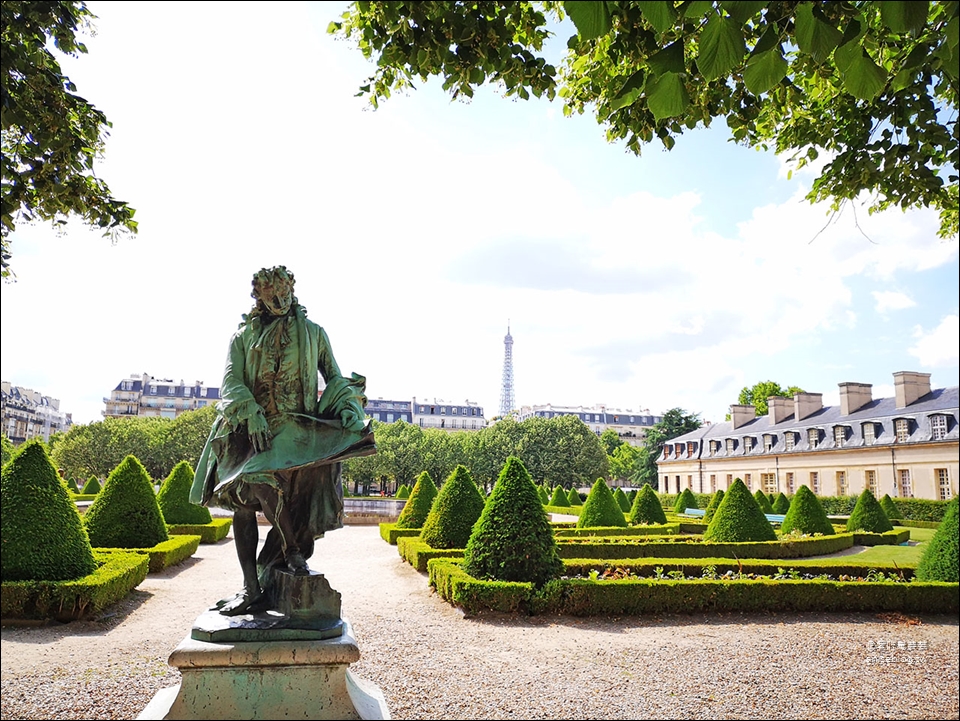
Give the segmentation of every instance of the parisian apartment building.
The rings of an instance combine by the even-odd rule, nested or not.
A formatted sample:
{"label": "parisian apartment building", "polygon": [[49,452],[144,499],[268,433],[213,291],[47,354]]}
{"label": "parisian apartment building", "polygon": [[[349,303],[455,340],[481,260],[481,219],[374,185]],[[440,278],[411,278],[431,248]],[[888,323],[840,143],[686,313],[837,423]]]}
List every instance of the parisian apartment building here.
{"label": "parisian apartment building", "polygon": [[199,409],[218,401],[220,397],[220,387],[205,386],[199,379],[189,384],[182,380],[160,378],[145,373],[133,374],[121,380],[114,389],[110,391],[110,396],[102,399],[106,407],[102,413],[105,418],[119,418],[136,416],[174,418],[186,411]]}
{"label": "parisian apartment building", "polygon": [[540,405],[522,406],[517,416],[518,422],[534,417],[551,418],[567,415],[577,416],[598,436],[608,429],[614,430],[622,441],[634,446],[642,445],[648,429],[662,420],[662,416],[654,415],[647,409],[637,411],[619,409],[600,404],[592,406],[564,406],[548,404]]}
{"label": "parisian apartment building", "polygon": [[60,400],[29,388],[15,385],[3,380],[0,384],[0,426],[7,437],[15,446],[38,436],[47,443],[53,433],[68,431],[72,424],[71,414],[60,411]]}
{"label": "parisian apartment building", "polygon": [[792,494],[803,484],[819,496],[857,496],[868,488],[878,499],[888,493],[891,497],[948,500],[956,496],[960,441],[958,430],[959,387],[931,388],[930,374],[907,371],[893,373],[895,396],[887,398],[872,398],[872,384],[848,382],[839,384],[840,405],[823,407],[821,393],[799,393],[790,398],[769,397],[767,415],[756,416],[754,406],[730,405],[731,420],[701,428],[668,441],[658,459],[660,490],[678,494],[684,487],[703,494],[728,489],[737,477],[752,491]]}

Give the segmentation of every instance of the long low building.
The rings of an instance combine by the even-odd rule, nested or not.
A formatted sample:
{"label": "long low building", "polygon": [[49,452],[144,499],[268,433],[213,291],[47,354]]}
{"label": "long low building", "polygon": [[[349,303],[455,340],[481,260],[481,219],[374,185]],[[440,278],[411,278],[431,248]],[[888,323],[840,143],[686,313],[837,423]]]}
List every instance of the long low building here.
{"label": "long low building", "polygon": [[819,496],[857,496],[867,487],[878,498],[884,495],[946,500],[955,496],[960,450],[958,387],[931,389],[930,374],[906,371],[894,373],[895,397],[873,399],[871,384],[839,383],[840,405],[823,407],[820,393],[800,393],[791,398],[768,398],[769,414],[756,417],[754,406],[736,405],[730,406],[731,421],[706,426],[668,441],[657,461],[661,491],[677,494],[685,488],[705,494],[727,489],[739,477],[751,491],[792,494],[803,484]]}

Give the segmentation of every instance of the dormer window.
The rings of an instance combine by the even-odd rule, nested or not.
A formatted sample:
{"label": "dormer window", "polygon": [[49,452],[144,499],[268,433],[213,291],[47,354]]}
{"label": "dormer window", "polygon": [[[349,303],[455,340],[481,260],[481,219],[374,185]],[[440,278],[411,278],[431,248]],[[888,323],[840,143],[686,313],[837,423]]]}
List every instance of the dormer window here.
{"label": "dormer window", "polygon": [[846,427],[842,425],[838,425],[833,427],[834,441],[836,447],[843,447],[847,435],[846,431]]}
{"label": "dormer window", "polygon": [[770,434],[764,434],[764,452],[771,452],[775,443],[775,437]]}
{"label": "dormer window", "polygon": [[876,439],[876,425],[872,422],[863,423],[862,430],[863,428],[863,437],[865,444],[873,444]]}
{"label": "dormer window", "polygon": [[687,457],[693,457],[696,452],[696,442],[687,442]]}
{"label": "dormer window", "polygon": [[820,434],[819,429],[813,428],[808,429],[808,446],[812,449],[817,448],[819,444]]}
{"label": "dormer window", "polygon": [[744,438],[744,449],[745,453],[750,453],[753,449],[754,443],[754,439],[748,436]]}
{"label": "dormer window", "polygon": [[909,419],[901,418],[895,420],[895,434],[897,443],[903,443],[908,441],[910,436],[910,423]]}
{"label": "dormer window", "polygon": [[796,436],[794,432],[788,431],[784,434],[785,451],[791,451],[794,449]]}
{"label": "dormer window", "polygon": [[729,438],[726,441],[726,449],[727,453],[733,453],[736,447],[736,443],[735,439]]}
{"label": "dormer window", "polygon": [[948,430],[947,416],[943,414],[935,414],[930,417],[932,440],[941,440],[946,437]]}

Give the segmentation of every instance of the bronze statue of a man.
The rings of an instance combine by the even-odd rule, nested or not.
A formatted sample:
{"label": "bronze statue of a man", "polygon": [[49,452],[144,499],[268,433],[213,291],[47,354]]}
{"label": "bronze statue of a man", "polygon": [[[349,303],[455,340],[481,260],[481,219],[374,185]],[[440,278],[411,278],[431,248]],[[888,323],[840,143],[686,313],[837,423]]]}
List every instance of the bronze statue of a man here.
{"label": "bronze statue of a man", "polygon": [[[307,319],[294,294],[294,276],[282,265],[255,273],[252,296],[257,301],[230,341],[216,420],[197,465],[190,501],[234,511],[234,536],[243,578],[243,590],[220,604],[220,614],[235,615],[260,611],[276,605],[271,593],[277,569],[296,574],[307,574],[315,539],[342,526],[343,503],[340,462],[347,458],[372,454],[376,450],[369,420],[365,420],[365,378],[356,374],[342,376],[324,329]],[[272,525],[258,557],[257,511],[262,512]],[[318,371],[326,385],[320,387]]]}

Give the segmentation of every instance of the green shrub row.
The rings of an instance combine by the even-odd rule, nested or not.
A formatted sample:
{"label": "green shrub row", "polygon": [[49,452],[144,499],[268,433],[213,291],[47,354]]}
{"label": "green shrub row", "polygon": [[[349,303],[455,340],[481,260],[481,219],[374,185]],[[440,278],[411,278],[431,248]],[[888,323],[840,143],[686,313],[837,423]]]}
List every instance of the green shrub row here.
{"label": "green shrub row", "polygon": [[808,559],[791,559],[786,562],[774,559],[752,559],[738,560],[727,558],[684,559],[666,558],[625,559],[617,561],[610,561],[590,559],[564,559],[566,575],[570,577],[590,577],[591,573],[653,577],[659,571],[664,574],[678,571],[689,577],[719,576],[731,572],[738,575],[742,574],[773,575],[778,573],[794,571],[815,576],[825,574],[835,577],[843,575],[859,578],[868,576],[870,572],[880,572],[889,577],[912,580],[915,568],[896,565],[857,563],[855,558],[841,557],[833,559],[812,558]]}
{"label": "green shrub row", "polygon": [[154,573],[177,564],[192,556],[198,549],[201,539],[200,535],[177,535],[152,547],[132,549],[126,548],[97,548],[96,550],[105,553],[134,552],[149,556],[149,572]]}
{"label": "green shrub row", "polygon": [[554,534],[558,539],[570,537],[590,537],[615,536],[622,537],[656,535],[674,535],[679,533],[680,523],[669,523],[658,525],[619,527],[620,526],[606,527],[580,528],[554,528]]}
{"label": "green shrub row", "polygon": [[457,558],[462,560],[466,549],[441,549],[433,548],[419,537],[406,536],[398,538],[397,547],[399,555],[419,572],[426,572],[429,560],[436,558]]}
{"label": "green shrub row", "polygon": [[199,543],[206,544],[216,543],[227,537],[232,524],[233,518],[221,517],[211,519],[211,522],[203,524],[167,524],[167,530],[169,535],[199,535],[201,539]]}
{"label": "green shrub row", "polygon": [[379,531],[382,539],[392,545],[396,545],[399,538],[413,536],[419,537],[421,529],[417,528],[404,528],[398,527],[397,523],[393,522],[385,522],[379,524]]}
{"label": "green shrub row", "polygon": [[77,580],[63,581],[18,581],[4,582],[0,591],[0,614],[5,619],[42,619],[53,618],[62,622],[90,618],[123,598],[147,578],[150,559],[144,553],[128,550],[105,552],[98,549],[93,552],[98,566],[94,572]]}
{"label": "green shrub row", "polygon": [[576,539],[558,541],[558,552],[562,558],[594,558],[601,559],[653,557],[700,558],[709,557],[786,559],[807,557],[830,554],[852,547],[854,543],[853,533],[841,533],[836,535],[772,541],[730,543],[690,541],[685,543],[681,537],[675,542],[644,542],[617,537],[615,542],[580,542]]}

